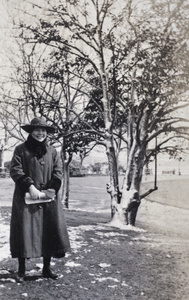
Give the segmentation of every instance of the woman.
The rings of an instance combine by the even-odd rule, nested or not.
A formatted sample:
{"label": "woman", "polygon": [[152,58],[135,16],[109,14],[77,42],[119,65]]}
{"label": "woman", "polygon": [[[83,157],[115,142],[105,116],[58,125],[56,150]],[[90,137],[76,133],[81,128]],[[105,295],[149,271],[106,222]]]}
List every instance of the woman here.
{"label": "woman", "polygon": [[[56,279],[57,275],[53,273],[50,267],[51,257],[64,257],[66,252],[69,251],[70,247],[68,235],[61,202],[60,201],[58,192],[61,185],[62,171],[62,167],[60,159],[55,148],[47,144],[47,134],[56,132],[54,127],[48,126],[44,118],[36,117],[28,124],[20,127],[29,134],[26,141],[15,148],[10,169],[10,175],[15,183],[15,189],[13,199],[10,234],[10,244],[11,254],[13,258],[18,258],[18,270],[17,281],[22,282],[25,277],[25,258],[32,258],[43,257],[43,268],[42,273],[43,277],[48,278]],[[51,197],[52,201],[45,202],[39,198],[48,198],[54,191],[55,198]],[[25,198],[27,192],[34,204],[26,204]],[[42,203],[37,202],[42,201]]]}

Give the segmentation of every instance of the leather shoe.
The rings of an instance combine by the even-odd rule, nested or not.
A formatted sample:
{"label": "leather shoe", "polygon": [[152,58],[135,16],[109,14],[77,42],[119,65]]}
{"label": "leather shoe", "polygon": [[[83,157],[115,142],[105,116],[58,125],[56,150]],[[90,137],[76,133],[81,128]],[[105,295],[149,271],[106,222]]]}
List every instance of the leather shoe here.
{"label": "leather shoe", "polygon": [[44,278],[49,278],[54,279],[54,280],[58,278],[58,275],[52,272],[52,270],[50,268],[46,269],[43,268],[42,274]]}
{"label": "leather shoe", "polygon": [[19,272],[18,272],[16,277],[16,281],[19,283],[20,283],[24,282],[25,278],[25,273]]}

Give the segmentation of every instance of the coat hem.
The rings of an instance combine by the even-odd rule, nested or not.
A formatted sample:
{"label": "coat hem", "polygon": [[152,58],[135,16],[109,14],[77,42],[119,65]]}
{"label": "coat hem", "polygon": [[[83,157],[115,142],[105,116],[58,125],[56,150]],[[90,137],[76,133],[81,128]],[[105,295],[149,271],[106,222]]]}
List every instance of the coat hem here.
{"label": "coat hem", "polygon": [[15,253],[11,253],[11,257],[14,258],[24,258],[28,259],[33,258],[50,257],[57,258],[62,258],[66,256],[64,255],[68,252],[72,252],[71,251],[70,247],[69,249],[66,249],[51,253],[44,253],[37,255],[26,255]]}

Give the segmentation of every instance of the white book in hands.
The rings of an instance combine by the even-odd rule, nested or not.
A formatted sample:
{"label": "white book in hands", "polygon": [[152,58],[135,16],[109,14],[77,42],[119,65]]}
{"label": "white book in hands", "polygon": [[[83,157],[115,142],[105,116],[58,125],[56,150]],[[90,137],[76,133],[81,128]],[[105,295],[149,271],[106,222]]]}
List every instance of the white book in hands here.
{"label": "white book in hands", "polygon": [[25,203],[29,205],[30,204],[46,203],[49,202],[54,201],[56,196],[55,194],[55,190],[53,189],[48,189],[46,190],[42,190],[39,195],[39,198],[37,199],[32,199],[29,192],[25,193]]}

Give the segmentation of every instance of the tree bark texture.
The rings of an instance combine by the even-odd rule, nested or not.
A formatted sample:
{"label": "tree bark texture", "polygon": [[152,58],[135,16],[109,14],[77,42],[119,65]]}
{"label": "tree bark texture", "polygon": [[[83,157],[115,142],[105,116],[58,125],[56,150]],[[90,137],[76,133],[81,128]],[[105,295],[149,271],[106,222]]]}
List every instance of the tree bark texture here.
{"label": "tree bark texture", "polygon": [[115,212],[117,214],[112,217],[119,220],[121,220],[122,224],[135,226],[136,217],[141,200],[140,195],[140,189],[141,183],[146,154],[146,140],[147,136],[148,116],[148,110],[144,110],[141,115],[137,120],[132,116],[128,117],[128,137],[127,166],[126,171],[123,182],[121,201],[117,204],[117,208]]}
{"label": "tree bark texture", "polygon": [[69,165],[68,163],[64,163],[63,172],[63,179],[62,196],[62,201],[65,207],[68,208],[69,208],[69,182],[70,184],[69,175]]}

